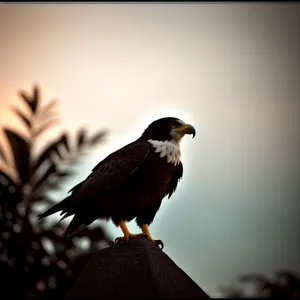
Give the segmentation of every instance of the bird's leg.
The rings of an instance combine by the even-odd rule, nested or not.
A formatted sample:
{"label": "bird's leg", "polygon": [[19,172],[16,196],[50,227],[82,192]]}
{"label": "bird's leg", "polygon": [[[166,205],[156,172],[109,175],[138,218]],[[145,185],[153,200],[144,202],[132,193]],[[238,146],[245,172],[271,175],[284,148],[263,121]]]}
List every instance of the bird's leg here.
{"label": "bird's leg", "polygon": [[121,221],[118,225],[121,229],[124,235],[123,237],[117,237],[115,240],[115,242],[124,241],[128,242],[130,239],[140,236],[145,235],[143,234],[134,234],[130,233],[129,229],[128,229],[126,224],[125,221]]}
{"label": "bird's leg", "polygon": [[117,242],[121,241],[125,241],[128,242],[129,240],[129,238],[131,234],[127,227],[126,223],[124,222],[126,221],[120,221],[118,225],[121,229],[124,235],[123,237],[118,237],[114,240]]}
{"label": "bird's leg", "polygon": [[163,241],[161,240],[154,240],[151,235],[147,224],[143,224],[142,226],[141,224],[141,227],[143,234],[147,236],[147,238],[157,245],[160,249],[163,249],[164,245]]}

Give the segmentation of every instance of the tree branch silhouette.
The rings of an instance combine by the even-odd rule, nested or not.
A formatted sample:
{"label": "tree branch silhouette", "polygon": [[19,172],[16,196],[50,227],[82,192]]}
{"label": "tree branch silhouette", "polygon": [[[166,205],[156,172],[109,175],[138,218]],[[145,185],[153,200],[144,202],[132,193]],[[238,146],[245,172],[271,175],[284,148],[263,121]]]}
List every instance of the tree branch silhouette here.
{"label": "tree branch silhouette", "polygon": [[[65,228],[63,223],[59,223],[52,229],[47,229],[45,221],[36,222],[37,218],[34,206],[45,204],[53,204],[53,200],[49,198],[48,192],[58,188],[59,184],[74,174],[69,168],[83,153],[83,149],[94,147],[102,143],[107,131],[101,130],[89,136],[86,130],[82,128],[76,134],[76,146],[72,148],[69,141],[70,134],[65,132],[51,142],[37,155],[33,156],[33,145],[37,142],[39,137],[60,120],[57,114],[54,110],[58,104],[58,100],[52,100],[41,106],[41,88],[36,84],[31,95],[20,91],[20,97],[29,109],[29,113],[25,113],[16,107],[12,108],[29,134],[29,139],[12,130],[4,128],[5,134],[13,155],[15,170],[20,180],[13,180],[6,172],[0,170],[0,225],[1,229],[0,236],[0,273],[1,277],[0,288],[3,292],[9,292],[11,296],[16,296],[20,299],[37,298],[51,298],[64,296],[74,279],[80,271],[93,251],[102,247],[98,241],[107,241],[107,237],[101,227],[87,228],[80,234],[66,240],[60,238]],[[89,239],[89,246],[82,250],[78,245],[78,239]],[[1,144],[0,147],[0,159],[7,163],[7,157]]]}

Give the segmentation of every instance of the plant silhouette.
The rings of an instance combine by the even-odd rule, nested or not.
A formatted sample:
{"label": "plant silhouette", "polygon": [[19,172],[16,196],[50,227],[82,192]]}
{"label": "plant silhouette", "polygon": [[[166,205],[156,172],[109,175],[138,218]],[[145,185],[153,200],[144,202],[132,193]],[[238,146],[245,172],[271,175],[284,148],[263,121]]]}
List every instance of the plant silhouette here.
{"label": "plant silhouette", "polygon": [[[13,156],[13,163],[9,162],[8,156],[3,147],[3,141],[0,145],[0,159],[13,173],[15,177],[0,169],[0,279],[0,288],[2,295],[8,292],[10,297],[15,296],[19,299],[38,298],[55,298],[64,296],[92,253],[103,246],[103,241],[107,241],[107,237],[101,227],[87,228],[73,237],[63,240],[61,236],[65,228],[64,223],[58,223],[55,227],[48,228],[44,220],[37,222],[37,206],[46,204],[51,205],[55,202],[49,197],[48,191],[57,189],[62,181],[73,175],[70,168],[84,152],[84,150],[97,145],[103,141],[106,131],[102,130],[89,137],[86,130],[80,128],[75,137],[75,145],[71,145],[69,133],[63,133],[51,142],[38,154],[34,155],[33,148],[39,137],[48,129],[60,120],[54,110],[58,102],[54,100],[49,101],[46,105],[41,106],[40,88],[35,84],[31,97],[20,91],[21,98],[28,108],[30,113],[26,115],[17,107],[11,108],[19,116],[28,133],[28,138],[12,130],[3,128]],[[87,245],[84,250],[78,244],[78,240],[84,238]]]}
{"label": "plant silhouette", "polygon": [[288,270],[282,270],[277,272],[273,278],[260,274],[251,274],[243,275],[238,277],[238,285],[233,285],[226,287],[219,288],[226,298],[269,298],[292,299],[300,299],[300,277],[296,274]]}

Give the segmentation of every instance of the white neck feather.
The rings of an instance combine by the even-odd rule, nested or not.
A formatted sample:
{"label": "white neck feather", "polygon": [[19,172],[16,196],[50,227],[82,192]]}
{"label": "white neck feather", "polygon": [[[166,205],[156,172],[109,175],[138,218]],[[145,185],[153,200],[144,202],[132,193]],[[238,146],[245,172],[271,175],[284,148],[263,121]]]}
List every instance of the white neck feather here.
{"label": "white neck feather", "polygon": [[166,156],[168,164],[169,163],[171,163],[175,165],[175,166],[180,163],[181,158],[181,154],[180,147],[178,142],[174,140],[168,141],[169,140],[163,141],[153,140],[151,139],[147,141],[155,148],[155,152],[160,154],[160,157],[164,157]]}

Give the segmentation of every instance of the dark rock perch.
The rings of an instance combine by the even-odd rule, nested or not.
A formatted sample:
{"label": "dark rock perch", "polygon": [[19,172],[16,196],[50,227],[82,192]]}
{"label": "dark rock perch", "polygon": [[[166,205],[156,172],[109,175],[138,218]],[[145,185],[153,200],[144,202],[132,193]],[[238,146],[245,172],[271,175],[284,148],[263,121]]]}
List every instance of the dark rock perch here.
{"label": "dark rock perch", "polygon": [[116,244],[110,247],[95,253],[73,285],[68,294],[69,299],[79,298],[83,299],[90,298],[127,297],[169,298],[210,298],[204,291],[159,248],[145,238],[142,237],[133,239],[127,244]]}

